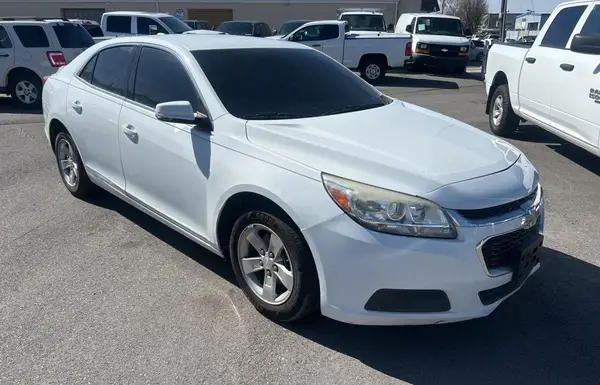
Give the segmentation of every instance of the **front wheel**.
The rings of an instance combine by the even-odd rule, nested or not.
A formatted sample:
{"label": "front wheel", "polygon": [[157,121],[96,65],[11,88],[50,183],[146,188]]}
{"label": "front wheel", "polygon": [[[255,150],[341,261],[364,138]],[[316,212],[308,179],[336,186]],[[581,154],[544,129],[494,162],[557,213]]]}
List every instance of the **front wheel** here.
{"label": "front wheel", "polygon": [[366,59],[361,67],[361,77],[370,83],[377,83],[384,79],[386,71],[386,66],[382,59],[372,58],[374,59]]}
{"label": "front wheel", "polygon": [[490,128],[493,133],[500,136],[508,136],[516,132],[519,122],[519,118],[514,112],[511,105],[508,85],[504,84],[496,88],[492,96],[489,117]]}
{"label": "front wheel", "polygon": [[319,287],[315,264],[310,251],[301,234],[285,221],[271,214],[261,211],[250,211],[239,218],[235,223],[229,245],[232,267],[238,283],[246,296],[258,311],[267,317],[276,321],[285,322],[298,321],[314,313],[319,304]]}

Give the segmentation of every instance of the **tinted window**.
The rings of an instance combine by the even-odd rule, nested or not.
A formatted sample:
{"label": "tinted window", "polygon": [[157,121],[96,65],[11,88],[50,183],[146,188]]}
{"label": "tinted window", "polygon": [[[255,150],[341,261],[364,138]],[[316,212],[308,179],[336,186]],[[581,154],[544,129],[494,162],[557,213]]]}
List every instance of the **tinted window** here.
{"label": "tinted window", "polygon": [[24,47],[33,48],[44,48],[49,47],[49,42],[46,34],[44,30],[41,26],[19,26],[15,25],[13,28],[19,39]]}
{"label": "tinted window", "polygon": [[417,21],[414,33],[418,34],[439,35],[464,36],[461,20],[457,19],[436,17],[420,17]]}
{"label": "tinted window", "polygon": [[[206,111],[202,107],[192,80],[179,60],[174,56],[164,51],[152,48],[144,47],[141,53],[134,83],[133,98],[137,102],[153,108],[160,103],[172,101],[189,101],[196,110],[204,113]],[[168,76],[157,76],[157,74],[168,74]]]}
{"label": "tinted window", "polygon": [[12,43],[7,33],[7,32],[3,26],[0,26],[0,49],[12,48]]}
{"label": "tinted window", "polygon": [[583,5],[581,6],[575,6],[562,9],[556,16],[547,30],[545,35],[542,41],[541,46],[553,48],[565,48],[574,28],[578,22],[581,16],[587,7],[587,5]]}
{"label": "tinted window", "polygon": [[107,16],[106,29],[111,32],[127,33],[131,33],[131,16]]}
{"label": "tinted window", "polygon": [[596,5],[593,9],[582,29],[581,34],[589,35],[590,34],[600,34],[600,5]]}
{"label": "tinted window", "polygon": [[95,65],[98,55],[96,55],[91,59],[89,61],[79,74],[79,77],[83,80],[89,83],[93,82],[92,81],[93,73]]}
{"label": "tinted window", "polygon": [[272,34],[272,32],[268,24],[264,23],[262,25],[264,32],[264,36],[271,36]]}
{"label": "tinted window", "polygon": [[60,24],[52,26],[56,34],[60,44],[64,48],[87,48],[91,46],[95,43],[91,36],[81,25],[75,24]]}
{"label": "tinted window", "polygon": [[302,29],[295,33],[293,39],[295,41],[315,41],[335,39],[339,37],[339,27],[336,25],[313,25]]}
{"label": "tinted window", "polygon": [[217,31],[224,32],[233,35],[252,35],[253,31],[253,24],[248,22],[224,22],[217,27]]}
{"label": "tinted window", "polygon": [[259,49],[223,49],[196,51],[192,52],[225,107],[232,115],[244,119],[279,119],[309,117],[328,115],[341,112],[350,106],[356,110],[378,107],[385,104],[377,91],[354,74],[330,58],[315,50],[309,49]]}
{"label": "tinted window", "polygon": [[102,30],[100,26],[99,25],[91,24],[84,24],[83,26],[92,37],[103,37],[104,35]]}
{"label": "tinted window", "polygon": [[278,31],[278,35],[287,35],[308,22],[310,21],[308,20],[304,20],[300,21],[296,21],[288,22],[282,25]]}
{"label": "tinted window", "polygon": [[382,15],[364,15],[346,14],[341,17],[340,20],[347,21],[350,26],[350,30],[365,31],[375,31],[386,32],[386,26],[385,21]]}
{"label": "tinted window", "polygon": [[141,35],[149,35],[150,33],[150,25],[155,25],[157,28],[157,33],[163,33],[168,34],[168,31],[163,27],[156,21],[152,19],[144,17],[138,17],[137,20],[137,33]]}
{"label": "tinted window", "polygon": [[410,24],[410,26],[407,31],[407,32],[412,33],[413,33],[415,24],[416,22],[416,18],[413,18]]}
{"label": "tinted window", "polygon": [[189,26],[182,21],[174,17],[160,17],[159,20],[165,24],[172,32],[176,34],[180,34],[186,31],[189,31],[193,29],[189,27]]}
{"label": "tinted window", "polygon": [[127,76],[127,68],[134,48],[130,46],[121,46],[104,50],[99,53],[93,73],[92,84],[105,90],[120,95],[124,95],[125,83]]}

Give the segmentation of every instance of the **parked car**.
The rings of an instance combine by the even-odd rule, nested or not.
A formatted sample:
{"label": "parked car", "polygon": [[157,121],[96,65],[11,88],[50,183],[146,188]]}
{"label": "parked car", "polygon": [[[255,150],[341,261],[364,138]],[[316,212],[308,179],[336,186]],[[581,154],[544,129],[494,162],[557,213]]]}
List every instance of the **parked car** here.
{"label": "parked car", "polygon": [[15,103],[22,108],[37,108],[41,107],[42,78],[54,73],[61,67],[72,60],[87,48],[93,45],[94,41],[88,32],[80,25],[72,23],[65,19],[21,18],[0,18],[0,75],[0,93],[10,95]]}
{"label": "parked car", "polygon": [[205,20],[184,20],[184,21],[191,29],[196,30],[209,30],[209,22]]}
{"label": "parked car", "polygon": [[403,34],[358,34],[350,30],[349,24],[344,21],[332,20],[328,21],[314,21],[306,24],[281,39],[287,40],[307,45],[322,52],[351,69],[360,71],[362,77],[369,82],[374,83],[380,82],[384,78],[387,71],[393,68],[402,68],[409,52],[410,42],[410,36]]}
{"label": "parked car", "polygon": [[102,15],[101,26],[106,36],[122,36],[141,35],[168,34],[180,34],[193,29],[179,19],[171,15],[164,13],[141,12],[127,11],[116,11],[114,12],[107,12]]}
{"label": "parked car", "polygon": [[469,56],[469,60],[474,61],[482,62],[484,57],[485,52],[486,50],[485,45],[482,41],[478,40],[471,40],[470,43]]}
{"label": "parked car", "polygon": [[268,24],[264,22],[260,21],[227,21],[220,24],[216,29],[217,31],[224,32],[231,35],[251,36],[258,37],[266,37],[271,36],[271,30]]}
{"label": "parked car", "polygon": [[470,43],[466,37],[471,31],[465,32],[460,18],[448,15],[424,13],[417,14],[405,13],[399,17],[395,31],[399,33],[406,33],[412,35],[411,46],[411,52],[405,66],[409,69],[420,71],[427,67],[435,67],[449,69],[458,74],[464,73],[468,64]]}
{"label": "parked car", "polygon": [[275,39],[280,39],[295,30],[307,23],[311,20],[292,20],[286,22],[282,24],[279,30],[273,28],[273,35],[268,37]]}
{"label": "parked car", "polygon": [[75,197],[86,198],[98,185],[229,261],[241,290],[258,310],[275,321],[297,321],[318,310],[327,317],[355,324],[436,324],[486,316],[515,291],[540,267],[536,252],[543,242],[544,204],[537,171],[524,154],[505,141],[446,116],[386,96],[319,51],[303,45],[253,37],[166,35],[149,37],[125,37],[96,44],[47,81],[43,89],[45,130],[66,189]]}
{"label": "parked car", "polygon": [[517,43],[510,45],[496,43],[488,53],[485,77],[486,91],[488,98],[486,107],[492,132],[503,136],[515,133],[521,118],[557,135],[570,142],[600,156],[600,4],[592,1],[578,1],[560,4],[550,16],[532,45]]}

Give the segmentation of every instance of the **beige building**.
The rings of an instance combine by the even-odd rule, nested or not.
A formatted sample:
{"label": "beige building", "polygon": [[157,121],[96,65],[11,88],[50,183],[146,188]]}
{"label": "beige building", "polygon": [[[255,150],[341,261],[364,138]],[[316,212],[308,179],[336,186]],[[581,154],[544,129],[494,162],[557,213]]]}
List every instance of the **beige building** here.
{"label": "beige building", "polygon": [[324,0],[199,0],[192,1],[174,0],[114,0],[110,1],[76,0],[0,0],[0,13],[1,17],[18,16],[85,18],[99,21],[102,14],[107,11],[123,10],[159,12],[166,12],[175,15],[183,15],[185,19],[206,20],[213,24],[228,20],[258,20],[267,22],[271,27],[277,27],[287,20],[298,19],[309,19],[313,20],[334,19],[338,8],[382,8],[387,24],[395,23],[398,15],[404,12],[418,12],[425,9],[430,0],[340,0],[336,1]]}

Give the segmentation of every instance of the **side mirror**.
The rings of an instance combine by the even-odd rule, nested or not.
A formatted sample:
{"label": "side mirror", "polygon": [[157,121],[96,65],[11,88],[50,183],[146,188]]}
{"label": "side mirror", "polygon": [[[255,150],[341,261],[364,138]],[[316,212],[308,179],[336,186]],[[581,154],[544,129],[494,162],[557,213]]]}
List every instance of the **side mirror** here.
{"label": "side mirror", "polygon": [[150,25],[149,28],[149,35],[157,35],[158,33],[158,26],[156,25]]}
{"label": "side mirror", "polygon": [[292,41],[301,41],[301,35],[299,34],[295,34],[291,36],[289,40]]}
{"label": "side mirror", "polygon": [[392,33],[393,33],[395,28],[394,26],[395,25],[391,23],[389,24],[388,24],[387,28],[387,32]]}
{"label": "side mirror", "polygon": [[189,101],[174,101],[172,102],[166,102],[157,104],[155,108],[155,116],[158,120],[171,123],[175,123],[192,124],[208,128],[210,126],[210,122],[207,116],[203,114],[195,113],[191,104]]}
{"label": "side mirror", "polygon": [[571,51],[580,53],[593,54],[600,55],[600,34],[588,35],[577,34],[573,38],[571,45]]}

